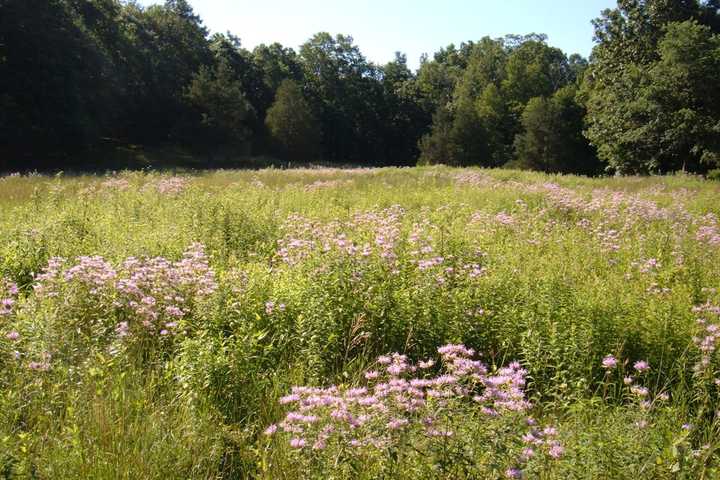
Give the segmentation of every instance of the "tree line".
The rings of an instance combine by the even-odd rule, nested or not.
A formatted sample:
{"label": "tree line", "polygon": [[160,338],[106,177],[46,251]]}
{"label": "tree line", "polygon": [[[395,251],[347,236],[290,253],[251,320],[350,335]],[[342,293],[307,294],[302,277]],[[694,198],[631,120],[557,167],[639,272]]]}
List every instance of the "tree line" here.
{"label": "tree line", "polygon": [[589,59],[549,46],[544,34],[487,38],[442,48],[431,57],[423,56],[418,71],[411,71],[403,54],[383,66],[368,61],[350,36],[317,33],[296,51],[277,43],[245,49],[236,35],[210,34],[186,0],[170,0],[147,8],[121,0],[0,0],[0,153],[6,165],[22,166],[30,160],[44,168],[60,168],[76,153],[101,148],[109,141],[145,145],[181,145],[204,151],[229,146],[245,154],[267,154],[287,160],[382,165],[447,164],[461,166],[508,166],[564,173],[662,173],[680,170],[701,172],[720,165],[720,0],[619,0],[616,8],[603,11],[594,22],[596,45]]}

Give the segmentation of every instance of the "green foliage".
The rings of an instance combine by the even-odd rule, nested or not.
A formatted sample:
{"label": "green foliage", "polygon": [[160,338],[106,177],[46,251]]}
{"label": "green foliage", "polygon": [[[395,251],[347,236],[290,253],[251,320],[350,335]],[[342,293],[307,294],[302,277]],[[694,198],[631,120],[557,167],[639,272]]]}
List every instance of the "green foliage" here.
{"label": "green foliage", "polygon": [[17,0],[3,0],[0,5],[0,100],[3,112],[0,116],[0,143],[4,145],[31,145],[39,143],[55,149],[64,144],[85,144],[100,135],[107,133],[117,117],[117,101],[114,97],[121,92],[121,87],[113,76],[113,60],[111,54],[93,29],[105,34],[105,24],[115,22],[117,5],[107,1],[101,8],[102,2],[88,2],[82,13],[94,17],[86,26],[80,19],[81,13],[74,3],[63,0],[54,0],[36,3]]}
{"label": "green foliage", "polygon": [[352,161],[382,164],[390,161],[387,157],[383,115],[386,99],[382,84],[378,81],[381,77],[380,69],[368,62],[354,43],[352,37],[340,34],[335,37],[323,32],[315,35],[300,47],[300,57],[304,72],[307,93],[322,126],[324,156],[333,161]]}
{"label": "green foliage", "polygon": [[290,160],[307,161],[318,157],[321,136],[320,126],[313,113],[309,104],[305,99],[298,84],[290,80],[284,80],[278,88],[274,102],[268,111],[265,122],[274,143],[281,157]]}
{"label": "green foliage", "polygon": [[222,141],[231,142],[242,142],[248,139],[250,132],[249,124],[254,115],[254,111],[245,96],[241,82],[234,77],[234,73],[229,64],[221,60],[213,71],[203,66],[198,73],[194,75],[185,95],[187,99],[200,113],[202,117],[201,123],[207,132],[207,141],[212,142]]}
{"label": "green foliage", "polygon": [[621,2],[618,9],[606,11],[595,23],[597,44],[584,86],[588,113],[586,135],[597,148],[599,157],[618,173],[642,172],[665,172],[681,170],[699,171],[717,162],[717,125],[720,118],[717,97],[708,84],[718,75],[718,51],[717,8],[693,1],[683,2]]}
{"label": "green foliage", "polygon": [[523,132],[516,136],[515,145],[518,166],[535,170],[550,172],[595,174],[599,170],[594,153],[583,138],[581,128],[584,109],[576,102],[576,87],[567,86],[555,93],[551,98],[537,97],[530,100],[526,106],[521,118]]}
{"label": "green foliage", "polygon": [[511,49],[507,61],[505,78],[502,83],[502,87],[509,100],[511,109],[521,109],[531,98],[550,95],[568,83],[571,78],[567,57],[560,49],[549,47],[545,42],[545,38],[537,40],[533,39],[524,40],[519,46]]}
{"label": "green foliage", "polygon": [[[395,437],[391,448],[375,450],[336,445],[323,452],[294,450],[261,432],[287,412],[277,401],[297,385],[349,388],[366,385],[362,372],[375,368],[376,355],[397,351],[414,361],[435,356],[438,345],[462,342],[480,352],[490,371],[517,360],[527,372],[525,390],[539,425],[555,425],[565,453],[549,463],[539,454],[528,465],[527,478],[714,478],[718,475],[717,354],[711,355],[705,368],[696,336],[704,340],[717,316],[720,246],[716,184],[694,176],[593,179],[518,171],[431,167],[411,169],[328,169],[198,172],[193,175],[124,172],[114,176],[0,176],[0,473],[7,478],[376,478],[497,478],[525,446],[517,437],[526,415],[488,420],[473,402],[439,405],[455,435],[441,442],[415,428]],[[572,108],[571,87],[548,99],[551,108]],[[630,374],[654,399],[650,407],[622,379]],[[154,299],[134,295],[124,282],[133,277],[129,272]],[[154,305],[157,324],[143,325],[143,305]],[[181,303],[184,315],[173,327],[167,307]],[[47,275],[51,257],[67,257],[56,275]],[[218,287],[206,293],[198,290],[210,270]],[[615,369],[602,368],[602,358],[613,353],[620,361]],[[641,375],[633,370],[635,360],[648,360],[651,369]],[[200,276],[188,276],[187,258],[198,260]],[[19,284],[12,294],[3,278]],[[153,276],[138,265],[156,265]]]}
{"label": "green foliage", "polygon": [[[510,37],[494,40],[487,38],[467,46],[468,55],[460,66],[453,65],[456,79],[446,82],[452,85],[452,99],[445,105],[438,103],[432,131],[420,141],[420,164],[477,165],[491,167],[504,165],[513,160],[513,138],[527,127],[522,122],[534,122],[529,117],[539,115],[529,113],[522,117],[523,111],[538,112],[538,106],[527,104],[535,97],[551,96],[581,76],[584,69],[582,57],[573,57],[573,66],[560,50],[548,46],[543,35],[530,35],[523,37]],[[562,133],[570,137],[555,142],[568,142],[567,150],[580,151],[585,147],[584,154],[562,168],[579,173],[595,172],[593,153],[586,146],[586,141],[576,134],[582,130],[583,109],[579,106],[571,113],[567,107],[563,117],[564,129]],[[528,162],[527,155],[513,164],[523,164],[528,168],[542,168],[542,161]],[[423,81],[423,70],[440,67],[438,59],[421,67],[418,82]]]}

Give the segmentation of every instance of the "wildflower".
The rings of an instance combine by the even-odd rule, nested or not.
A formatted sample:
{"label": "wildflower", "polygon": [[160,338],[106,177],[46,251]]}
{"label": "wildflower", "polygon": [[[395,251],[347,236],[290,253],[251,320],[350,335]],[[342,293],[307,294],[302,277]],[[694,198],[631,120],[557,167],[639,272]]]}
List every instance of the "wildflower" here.
{"label": "wildflower", "polygon": [[522,476],[522,471],[516,468],[509,468],[505,471],[505,475],[507,478],[514,479],[521,478]]}
{"label": "wildflower", "polygon": [[650,367],[647,361],[642,360],[634,363],[633,367],[637,372],[642,373],[648,371]]}
{"label": "wildflower", "polygon": [[557,459],[561,457],[564,452],[564,447],[563,447],[558,443],[553,443],[548,452],[548,453],[552,458]]}
{"label": "wildflower", "polygon": [[28,368],[32,370],[39,371],[47,371],[50,369],[50,365],[51,355],[48,353],[42,353],[42,361],[38,362],[37,361],[33,361],[28,364]]}
{"label": "wildflower", "polygon": [[527,447],[523,449],[521,454],[521,458],[526,461],[531,458],[534,457],[535,453],[534,449],[530,448],[531,447]]}
{"label": "wildflower", "polygon": [[129,333],[129,326],[128,322],[124,321],[118,324],[115,329],[117,335],[121,338],[127,336]]}
{"label": "wildflower", "polygon": [[346,394],[347,397],[358,397],[366,395],[368,391],[366,388],[355,388],[348,390]]}
{"label": "wildflower", "polygon": [[372,396],[366,396],[368,397],[363,397],[358,399],[358,404],[362,406],[372,406],[377,404],[378,403],[378,399],[376,397]]}
{"label": "wildflower", "polygon": [[[384,366],[390,375],[386,381],[370,382],[370,387],[293,387],[291,393],[279,399],[281,404],[295,404],[294,408],[279,425],[283,432],[290,434],[293,449],[311,445],[314,450],[324,450],[331,438],[341,440],[350,446],[384,448],[398,439],[396,432],[415,425],[421,426],[428,437],[451,437],[454,432],[436,424],[434,409],[446,409],[454,399],[474,400],[479,403],[478,408],[487,415],[489,420],[511,411],[524,411],[530,407],[523,393],[526,372],[516,361],[489,376],[484,365],[471,359],[476,352],[462,345],[447,345],[439,349],[443,359],[443,373],[431,378],[405,378],[407,374],[416,371],[405,356],[397,353],[380,357],[377,362]],[[549,439],[557,434],[554,428],[549,427],[537,432],[534,441],[527,446],[554,445]],[[472,379],[484,387],[476,392],[465,385],[464,379]],[[382,375],[379,371],[370,370],[364,373],[367,380],[374,380]],[[361,427],[370,422],[379,424],[370,433]],[[531,449],[524,453],[529,457],[536,453]],[[432,365],[432,360],[427,360],[423,366]]]}
{"label": "wildflower", "polygon": [[452,385],[457,383],[458,382],[458,378],[452,375],[444,375],[435,379],[435,385],[441,386],[444,385]]}
{"label": "wildflower", "polygon": [[645,397],[649,394],[649,390],[645,387],[637,386],[637,385],[632,387],[630,391],[634,394],[641,397]]}
{"label": "wildflower", "polygon": [[276,424],[272,424],[265,429],[264,433],[266,436],[270,436],[274,434],[277,430],[277,428],[278,428]]}
{"label": "wildflower", "polygon": [[634,379],[632,376],[625,376],[623,379],[623,383],[626,385],[630,385],[633,383]]}
{"label": "wildflower", "polygon": [[279,402],[282,404],[286,404],[296,402],[300,400],[300,395],[296,394],[291,394],[280,398]]}
{"label": "wildflower", "polygon": [[306,440],[302,438],[299,438],[295,437],[297,438],[292,438],[290,441],[290,445],[292,448],[299,449],[303,448],[306,444]]}
{"label": "wildflower", "polygon": [[607,355],[607,356],[603,358],[602,363],[603,368],[607,369],[611,369],[616,367],[618,362],[616,358],[612,355]]}
{"label": "wildflower", "polygon": [[267,301],[265,304],[265,310],[268,315],[272,315],[274,311],[275,305],[275,303],[271,301]]}
{"label": "wildflower", "polygon": [[183,310],[176,306],[168,306],[164,309],[166,313],[171,316],[180,317],[184,316],[184,314]]}
{"label": "wildflower", "polygon": [[399,429],[404,426],[405,426],[409,423],[407,419],[394,419],[389,422],[388,421],[387,427],[391,430],[395,430]]}
{"label": "wildflower", "polygon": [[20,338],[20,334],[16,331],[12,331],[8,333],[7,332],[6,338],[11,341],[16,341]]}

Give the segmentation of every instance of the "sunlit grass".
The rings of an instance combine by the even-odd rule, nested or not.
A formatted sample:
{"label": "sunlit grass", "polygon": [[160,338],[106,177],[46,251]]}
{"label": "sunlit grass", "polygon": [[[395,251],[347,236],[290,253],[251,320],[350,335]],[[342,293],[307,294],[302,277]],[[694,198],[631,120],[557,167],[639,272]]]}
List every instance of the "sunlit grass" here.
{"label": "sunlit grass", "polygon": [[[717,323],[713,313],[692,311],[699,304],[718,305],[720,282],[720,184],[691,176],[592,179],[508,170],[431,168],[258,170],[157,173],[121,172],[111,175],[12,176],[0,178],[0,275],[20,288],[17,295],[1,291],[11,302],[0,320],[0,478],[378,478],[434,478],[451,471],[456,478],[491,478],[500,471],[481,456],[379,455],[371,468],[336,451],[332,461],[317,454],[301,455],[282,442],[271,441],[261,433],[285,413],[277,402],[293,385],[358,386],[378,355],[398,351],[414,361],[433,356],[441,345],[460,342],[478,351],[490,369],[518,360],[527,371],[526,393],[534,417],[557,426],[565,454],[551,465],[537,464],[526,475],[542,478],[677,478],[716,477],[715,450],[718,446],[714,357],[701,375],[692,371],[702,355],[692,337],[708,335],[696,324],[698,316]],[[669,394],[669,399],[646,412],[623,385],[621,373],[607,374],[600,362],[608,353],[630,363],[646,359],[652,368],[641,380],[653,395]],[[202,245],[206,255],[186,273],[191,280],[175,280],[173,267],[143,284],[137,294],[121,284],[157,256],[175,266],[193,244]],[[53,257],[67,258],[56,279],[57,296],[43,295],[39,277]],[[457,438],[460,445],[478,442],[471,411]],[[218,285],[201,295],[190,286],[201,282],[205,261]],[[144,309],[130,303],[149,296],[153,335],[143,336]],[[110,276],[98,286],[87,284],[100,269]],[[410,436],[408,448],[420,448],[421,439]],[[137,257],[140,267],[124,266],[130,257]]]}

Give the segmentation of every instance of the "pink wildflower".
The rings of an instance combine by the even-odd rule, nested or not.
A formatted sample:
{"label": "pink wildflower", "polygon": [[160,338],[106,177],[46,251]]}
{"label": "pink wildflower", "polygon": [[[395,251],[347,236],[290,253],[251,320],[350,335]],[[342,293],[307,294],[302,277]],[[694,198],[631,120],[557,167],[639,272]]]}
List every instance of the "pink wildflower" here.
{"label": "pink wildflower", "polygon": [[607,355],[607,356],[603,358],[602,364],[603,368],[610,369],[614,368],[616,367],[618,362],[616,358],[612,355]]}
{"label": "pink wildflower", "polygon": [[650,367],[647,361],[642,360],[634,363],[633,368],[638,372],[642,373],[649,370],[651,368]]}
{"label": "pink wildflower", "polygon": [[564,452],[564,447],[563,447],[558,443],[553,443],[549,450],[548,454],[553,458],[556,459],[560,458]]}
{"label": "pink wildflower", "polygon": [[292,438],[290,441],[290,445],[292,448],[299,449],[303,448],[306,444],[306,440],[301,438]]}
{"label": "pink wildflower", "polygon": [[272,424],[265,429],[264,433],[266,436],[270,436],[274,434],[277,430],[277,428],[278,428],[276,424]]}

